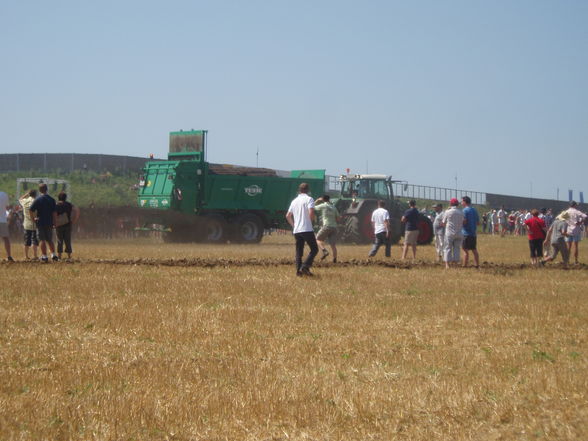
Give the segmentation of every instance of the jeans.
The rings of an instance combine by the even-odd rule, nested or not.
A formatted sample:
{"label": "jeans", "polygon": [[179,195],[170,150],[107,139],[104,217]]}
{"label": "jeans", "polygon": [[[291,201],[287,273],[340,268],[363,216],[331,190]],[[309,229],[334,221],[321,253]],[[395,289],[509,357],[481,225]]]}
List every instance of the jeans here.
{"label": "jeans", "polygon": [[387,236],[386,232],[376,233],[374,243],[368,255],[370,257],[375,256],[380,246],[385,245],[385,257],[391,257],[391,242]]}
{"label": "jeans", "polygon": [[[296,265],[297,271],[300,271],[303,267],[308,269],[312,266],[314,259],[318,252],[318,246],[314,232],[306,232],[298,233],[294,234],[296,242]],[[310,251],[304,263],[302,263],[302,259],[304,251],[304,247],[305,243],[309,245]]]}

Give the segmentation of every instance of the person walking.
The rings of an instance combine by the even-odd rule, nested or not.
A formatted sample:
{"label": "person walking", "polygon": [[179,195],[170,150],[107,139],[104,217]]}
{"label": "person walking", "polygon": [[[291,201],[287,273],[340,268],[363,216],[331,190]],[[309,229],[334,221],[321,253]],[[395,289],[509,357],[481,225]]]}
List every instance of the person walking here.
{"label": "person walking", "polygon": [[406,257],[409,245],[412,250],[413,260],[416,259],[416,253],[418,234],[419,234],[418,227],[418,222],[420,213],[416,207],[416,200],[409,200],[409,209],[405,211],[405,212],[400,221],[405,224],[405,233],[402,254],[402,259],[403,261]]}
{"label": "person walking", "polygon": [[433,222],[433,230],[435,238],[435,248],[438,262],[444,261],[443,260],[444,238],[445,234],[445,229],[442,223],[443,208],[442,204],[435,204],[431,207],[435,210],[436,215]]}
{"label": "person walking", "polygon": [[445,268],[448,269],[452,266],[456,266],[460,261],[460,250],[463,240],[462,229],[464,221],[464,214],[458,207],[460,202],[455,198],[450,199],[450,208],[442,214],[441,224],[445,228],[444,241],[444,253],[443,257],[445,264]]}
{"label": "person walking", "polygon": [[64,192],[60,192],[58,196],[58,201],[56,205],[56,225],[57,247],[57,254],[59,259],[61,259],[65,243],[65,251],[68,255],[68,259],[71,259],[72,252],[73,252],[71,244],[72,227],[77,221],[79,217],[79,209],[75,206],[66,200],[68,195]]}
{"label": "person walking", "polygon": [[9,262],[15,261],[11,255],[11,246],[9,234],[8,221],[8,215],[9,199],[8,195],[4,192],[0,191],[0,237],[2,237],[7,258]]}
{"label": "person walking", "polygon": [[374,243],[367,257],[374,257],[381,246],[385,246],[385,257],[391,257],[391,235],[390,218],[388,210],[385,209],[385,201],[379,200],[377,209],[373,211],[371,218],[372,227],[374,228]]}
{"label": "person walking", "polygon": [[36,198],[29,208],[30,213],[36,223],[38,239],[40,243],[41,251],[41,262],[48,263],[47,246],[51,252],[53,261],[57,261],[58,257],[55,253],[53,238],[53,229],[56,223],[56,202],[51,196],[47,194],[47,184],[43,183],[39,185],[39,192],[41,195]]}
{"label": "person walking", "polygon": [[507,217],[508,216],[507,211],[506,211],[504,206],[501,206],[501,207],[497,213],[500,231],[500,237],[504,237],[507,231],[508,222]]}
{"label": "person walking", "polygon": [[567,267],[569,260],[569,251],[565,239],[566,235],[567,237],[569,214],[565,211],[559,214],[552,223],[547,232],[544,242],[544,246],[550,245],[550,254],[544,259],[539,262],[544,265],[547,262],[552,261],[557,257],[558,253],[561,253],[564,267]]}
{"label": "person walking", "polygon": [[582,238],[582,233],[583,225],[588,216],[577,209],[577,203],[571,200],[569,209],[567,211],[569,218],[567,221],[568,225],[568,235],[565,239],[571,256],[573,248],[573,252],[575,264],[579,264],[579,258],[578,245]]}
{"label": "person walking", "polygon": [[33,254],[35,261],[38,257],[37,250],[39,245],[36,228],[34,221],[34,218],[31,214],[30,207],[33,203],[37,195],[37,190],[31,189],[19,198],[19,202],[22,207],[23,217],[24,241],[24,249],[25,259],[30,259],[29,253],[31,246],[33,249]]}
{"label": "person walking", "polygon": [[338,210],[330,201],[330,196],[326,194],[315,201],[315,213],[319,214],[322,225],[316,237],[317,243],[322,252],[321,261],[330,255],[326,247],[326,241],[330,244],[334,264],[337,262],[337,246],[336,248],[338,221],[340,217]]}
{"label": "person walking", "polygon": [[475,208],[471,206],[471,198],[468,196],[463,196],[462,201],[464,220],[462,229],[462,233],[464,237],[463,244],[464,255],[463,266],[467,268],[469,260],[469,252],[472,251],[474,259],[475,268],[479,268],[479,256],[477,248],[477,227],[479,224],[479,216]]}
{"label": "person walking", "polygon": [[524,222],[527,229],[529,243],[531,262],[532,265],[538,265],[539,259],[543,257],[543,243],[546,237],[545,230],[545,222],[539,216],[539,210],[535,209],[531,209],[531,217]]}
{"label": "person walking", "polygon": [[[299,186],[299,194],[291,203],[286,215],[287,222],[293,227],[293,233],[295,237],[296,265],[296,276],[312,276],[311,269],[314,259],[318,252],[318,246],[312,224],[315,219],[315,206],[313,198],[308,195],[309,187],[309,183],[301,183]],[[305,243],[309,245],[310,251],[304,263],[302,261]]]}

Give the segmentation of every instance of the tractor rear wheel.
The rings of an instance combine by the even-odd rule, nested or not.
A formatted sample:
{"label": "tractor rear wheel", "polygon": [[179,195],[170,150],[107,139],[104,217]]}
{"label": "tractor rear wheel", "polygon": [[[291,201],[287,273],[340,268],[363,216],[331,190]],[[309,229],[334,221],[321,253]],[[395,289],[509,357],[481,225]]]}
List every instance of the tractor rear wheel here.
{"label": "tractor rear wheel", "polygon": [[430,244],[433,238],[433,229],[431,220],[427,217],[423,215],[419,216],[418,226],[419,234],[416,242],[420,245],[425,245]]}
{"label": "tractor rear wheel", "polygon": [[364,235],[364,229],[361,224],[359,216],[350,215],[345,220],[343,234],[343,241],[358,244],[365,244],[370,242],[370,238]]}

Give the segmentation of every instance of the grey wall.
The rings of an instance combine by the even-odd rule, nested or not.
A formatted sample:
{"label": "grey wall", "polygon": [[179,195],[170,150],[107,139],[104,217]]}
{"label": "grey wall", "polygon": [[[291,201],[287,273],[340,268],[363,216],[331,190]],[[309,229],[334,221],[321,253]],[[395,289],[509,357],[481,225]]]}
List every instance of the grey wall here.
{"label": "grey wall", "polygon": [[0,172],[37,170],[35,171],[67,171],[82,170],[85,163],[88,170],[96,171],[100,172],[105,171],[137,171],[141,170],[148,158],[112,155],[67,153],[28,153],[26,154],[0,154]]}
{"label": "grey wall", "polygon": [[[486,197],[487,205],[492,208],[498,208],[503,205],[508,209],[531,209],[535,208],[539,209],[544,208],[552,208],[553,212],[556,213],[568,208],[569,208],[569,203],[565,201],[560,201],[545,199],[541,199],[521,197],[486,193]],[[578,203],[578,209],[585,212],[588,210],[588,204],[582,204]]]}

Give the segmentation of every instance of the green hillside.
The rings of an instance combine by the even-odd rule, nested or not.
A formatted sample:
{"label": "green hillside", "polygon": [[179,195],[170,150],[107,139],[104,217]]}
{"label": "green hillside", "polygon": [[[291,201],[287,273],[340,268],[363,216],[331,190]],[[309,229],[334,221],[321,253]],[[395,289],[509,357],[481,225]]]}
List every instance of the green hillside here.
{"label": "green hillside", "polygon": [[[107,206],[135,206],[137,192],[136,185],[138,181],[137,174],[133,173],[122,174],[100,173],[88,171],[76,171],[72,173],[30,172],[12,172],[0,174],[0,190],[6,192],[9,196],[11,201],[15,201],[20,195],[16,195],[16,178],[38,177],[60,179],[69,181],[72,202],[81,207],[87,207],[93,204],[98,207]],[[49,187],[49,193],[55,197],[60,190]],[[34,187],[29,183],[29,189]]]}

